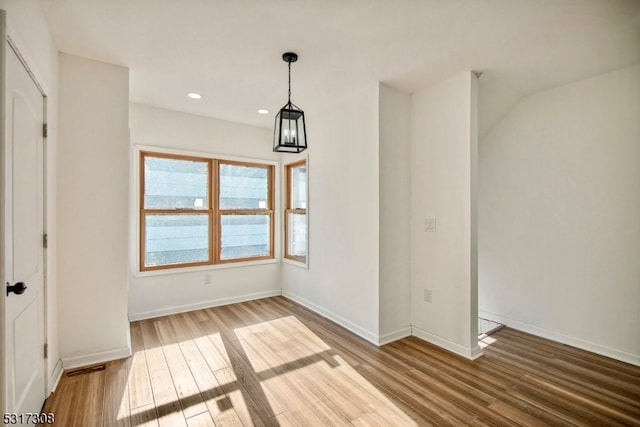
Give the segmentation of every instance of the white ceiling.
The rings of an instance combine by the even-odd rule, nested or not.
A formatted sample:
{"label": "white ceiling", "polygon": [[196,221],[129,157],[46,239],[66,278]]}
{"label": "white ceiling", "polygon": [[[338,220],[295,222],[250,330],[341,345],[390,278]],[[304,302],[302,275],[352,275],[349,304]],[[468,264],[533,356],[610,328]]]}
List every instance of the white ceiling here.
{"label": "white ceiling", "polygon": [[[482,71],[481,94],[483,85],[500,86],[519,96],[631,65],[640,63],[640,0],[103,0],[40,0],[59,51],[125,66],[130,69],[130,93],[132,101],[165,108],[271,128],[275,113],[287,101],[287,66],[280,56],[286,51],[294,51],[301,57],[292,66],[292,101],[306,111],[310,121],[312,113],[330,107],[346,92],[380,81],[409,93],[464,70]],[[190,100],[185,94],[195,90],[204,96],[201,100]],[[267,108],[272,112],[267,116],[257,115],[258,108]]]}

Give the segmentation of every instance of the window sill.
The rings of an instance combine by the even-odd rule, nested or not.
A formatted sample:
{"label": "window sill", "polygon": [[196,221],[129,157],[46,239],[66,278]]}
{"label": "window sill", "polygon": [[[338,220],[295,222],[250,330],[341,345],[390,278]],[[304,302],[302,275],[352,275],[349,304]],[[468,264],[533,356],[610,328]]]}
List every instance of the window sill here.
{"label": "window sill", "polygon": [[298,267],[304,269],[308,269],[308,260],[305,262],[296,261],[288,258],[283,258],[282,261],[283,264],[286,264]]}
{"label": "window sill", "polygon": [[135,275],[136,278],[182,274],[197,272],[210,271],[233,268],[248,267],[261,265],[276,264],[280,262],[276,259],[266,259],[268,260],[246,261],[236,262],[190,267],[180,267],[147,271],[138,271]]}

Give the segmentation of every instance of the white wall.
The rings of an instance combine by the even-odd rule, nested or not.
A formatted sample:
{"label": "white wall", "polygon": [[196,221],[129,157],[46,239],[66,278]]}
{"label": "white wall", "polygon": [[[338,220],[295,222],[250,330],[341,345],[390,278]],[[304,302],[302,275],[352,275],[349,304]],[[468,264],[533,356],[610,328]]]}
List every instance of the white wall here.
{"label": "white wall", "polygon": [[480,140],[516,106],[523,97],[520,93],[507,85],[499,74],[491,70],[482,73],[478,81],[478,136]]}
{"label": "white wall", "polygon": [[129,183],[128,86],[129,80],[128,69],[60,53],[60,67],[59,140],[58,161],[61,166],[58,171],[59,293],[59,316],[60,352],[65,368],[126,356],[130,353],[127,314],[129,213]]}
{"label": "white wall", "polygon": [[[272,151],[272,134],[271,130],[135,104],[131,104],[130,108],[132,169],[130,223],[130,255],[129,263],[131,274],[129,300],[129,315],[131,319],[138,319],[281,294],[280,269],[277,261],[240,266],[241,264],[195,268],[175,272],[138,272],[137,257],[138,251],[137,240],[138,176],[136,147],[156,147],[162,149],[179,150],[200,154],[270,161],[278,161],[278,155]],[[276,212],[276,230],[280,221],[280,213]]]}
{"label": "white wall", "polygon": [[282,264],[282,288],[285,295],[321,313],[372,342],[378,342],[379,258],[379,202],[378,85],[374,84],[347,94],[328,110],[308,115],[309,152],[309,252],[308,269],[288,264]]}
{"label": "white wall", "polygon": [[[411,129],[411,265],[413,334],[465,357],[474,358],[481,354],[477,342],[477,278],[475,228],[475,189],[477,157],[477,79],[473,73],[465,72],[412,95]],[[425,232],[425,219],[436,219],[436,232]],[[432,302],[426,302],[423,297],[425,289],[431,290]]]}
{"label": "white wall", "polygon": [[47,282],[47,299],[46,303],[47,319],[47,342],[49,346],[49,356],[47,362],[48,387],[52,388],[63,371],[59,357],[57,294],[57,196],[57,163],[56,159],[58,122],[58,54],[43,14],[35,0],[26,0],[16,1],[0,0],[0,9],[6,10],[7,16],[8,34],[15,43],[47,95],[47,119],[49,127],[45,150],[46,164],[46,185],[47,197],[45,209],[45,229],[49,236],[49,245],[46,258]]}
{"label": "white wall", "polygon": [[640,119],[640,65],[535,94],[526,98],[486,135],[480,145],[480,309],[482,315],[526,331],[640,365]]}
{"label": "white wall", "polygon": [[379,326],[380,344],[411,335],[410,219],[411,196],[410,141],[411,95],[396,90],[384,84],[379,84],[379,191],[380,239]]}

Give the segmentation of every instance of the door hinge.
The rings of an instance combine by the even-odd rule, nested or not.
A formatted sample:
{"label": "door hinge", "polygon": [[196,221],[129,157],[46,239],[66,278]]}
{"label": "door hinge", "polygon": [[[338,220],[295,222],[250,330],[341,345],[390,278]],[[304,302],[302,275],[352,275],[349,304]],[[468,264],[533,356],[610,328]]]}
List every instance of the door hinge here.
{"label": "door hinge", "polygon": [[48,136],[48,125],[47,123],[43,123],[42,128],[42,134],[43,138],[47,138]]}
{"label": "door hinge", "polygon": [[48,248],[48,235],[49,234],[45,233],[43,235],[43,246],[45,249]]}
{"label": "door hinge", "polygon": [[47,359],[48,357],[48,343],[45,343],[44,346],[44,358]]}

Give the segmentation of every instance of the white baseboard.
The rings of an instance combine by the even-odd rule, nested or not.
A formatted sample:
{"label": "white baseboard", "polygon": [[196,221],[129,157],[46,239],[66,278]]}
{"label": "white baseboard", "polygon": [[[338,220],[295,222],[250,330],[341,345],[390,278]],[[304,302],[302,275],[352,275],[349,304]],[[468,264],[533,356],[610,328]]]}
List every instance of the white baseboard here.
{"label": "white baseboard", "polygon": [[[253,300],[269,297],[282,295],[280,290],[274,290],[263,292],[243,295],[230,298],[225,298],[206,301],[195,304],[168,307],[162,309],[145,312],[129,314],[129,321],[134,321],[147,319],[212,307]],[[131,355],[131,347],[120,348],[89,354],[71,356],[62,358],[62,367],[67,370],[90,365],[101,363],[128,357]],[[63,372],[61,368],[60,375]]]}
{"label": "white baseboard", "polygon": [[361,327],[342,317],[319,306],[314,303],[285,290],[282,290],[282,295],[291,300],[325,317],[366,340],[377,346],[378,346],[379,337],[375,334]]}
{"label": "white baseboard", "polygon": [[88,354],[65,357],[62,358],[62,367],[66,370],[97,364],[124,358],[131,356],[131,348],[127,347],[122,347],[104,351]]}
{"label": "white baseboard", "polygon": [[412,335],[412,328],[410,325],[393,332],[389,333],[379,336],[377,345],[380,346],[408,337]]}
{"label": "white baseboard", "polygon": [[479,310],[479,316],[483,318],[507,325],[508,327],[568,345],[594,353],[638,366],[640,366],[640,355],[636,355],[583,340],[578,338],[565,335],[543,328],[539,327],[490,312]]}
{"label": "white baseboard", "polygon": [[213,307],[248,301],[281,295],[281,289],[249,294],[200,302],[194,304],[190,304],[177,306],[173,306],[151,311],[129,314],[129,321],[135,321],[159,317]]}
{"label": "white baseboard", "polygon": [[315,312],[325,317],[364,339],[377,346],[381,346],[400,339],[413,335],[424,340],[471,360],[475,360],[483,354],[476,342],[475,348],[469,349],[429,333],[413,326],[407,326],[396,331],[382,335],[377,335],[351,322],[346,319],[286,290],[282,290],[282,295]]}
{"label": "white baseboard", "polygon": [[412,335],[437,346],[470,360],[474,360],[482,356],[483,354],[477,343],[470,349],[439,336],[426,331],[415,326],[412,326]]}
{"label": "white baseboard", "polygon": [[56,392],[55,391],[64,371],[63,366],[62,360],[60,359],[59,358],[49,378],[50,389],[49,392],[50,394],[54,392]]}

